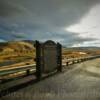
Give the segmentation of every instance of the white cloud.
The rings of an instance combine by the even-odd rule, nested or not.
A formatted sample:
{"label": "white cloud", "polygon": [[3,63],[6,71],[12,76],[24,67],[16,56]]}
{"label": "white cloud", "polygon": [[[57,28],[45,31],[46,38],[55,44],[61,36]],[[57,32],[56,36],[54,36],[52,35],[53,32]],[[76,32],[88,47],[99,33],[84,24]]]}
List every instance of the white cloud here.
{"label": "white cloud", "polygon": [[100,46],[100,12],[99,14],[100,10],[100,5],[96,5],[95,7],[91,9],[89,13],[81,20],[80,21],[80,22],[67,28],[64,29],[67,31],[73,32],[77,34],[78,34],[79,37],[84,38],[93,38],[98,39],[96,41],[92,40],[94,41],[86,41],[85,43],[85,41],[82,43],[72,45],[75,46]]}
{"label": "white cloud", "polygon": [[96,47],[94,46],[99,47],[100,47],[100,41],[96,40],[98,41],[88,41],[81,43],[73,44],[72,47],[84,47],[93,46]]}
{"label": "white cloud", "polygon": [[100,39],[100,12],[99,14],[100,10],[100,5],[97,5],[93,8],[92,8],[88,14],[89,15],[87,15],[77,24],[71,26],[65,29],[66,30],[72,32],[78,33],[80,37],[85,38],[89,37],[90,38],[95,38]]}

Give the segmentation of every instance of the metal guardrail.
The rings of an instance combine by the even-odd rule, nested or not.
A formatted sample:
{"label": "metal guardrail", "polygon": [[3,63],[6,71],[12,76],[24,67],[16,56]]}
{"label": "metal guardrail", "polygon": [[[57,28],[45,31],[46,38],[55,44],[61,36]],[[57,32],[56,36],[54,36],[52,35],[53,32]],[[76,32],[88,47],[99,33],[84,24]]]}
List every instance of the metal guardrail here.
{"label": "metal guardrail", "polygon": [[0,70],[0,76],[3,77],[1,76],[6,76],[10,74],[18,73],[19,72],[26,71],[26,74],[29,74],[30,70],[32,70],[36,71],[35,65],[36,66],[35,64],[31,64],[31,65],[20,66],[16,68],[12,67],[14,68],[6,69],[4,69]]}
{"label": "metal guardrail", "polygon": [[[36,65],[37,64],[32,64],[30,65],[20,66],[16,68],[13,68],[0,70],[0,76],[3,76],[16,73],[19,72],[26,71],[27,76],[28,75],[31,69],[35,71],[36,71],[36,67],[35,69]],[[66,63],[63,64],[63,66],[68,66],[73,64],[80,63],[84,61],[91,60],[96,58],[100,58],[100,54],[99,56],[92,56],[81,58],[76,58],[68,59],[67,58]]]}
{"label": "metal guardrail", "polygon": [[67,59],[65,64],[62,65],[65,66],[66,66],[78,63],[85,61],[94,59],[99,58],[100,58],[100,55],[96,56],[91,56],[87,57],[77,58]]}

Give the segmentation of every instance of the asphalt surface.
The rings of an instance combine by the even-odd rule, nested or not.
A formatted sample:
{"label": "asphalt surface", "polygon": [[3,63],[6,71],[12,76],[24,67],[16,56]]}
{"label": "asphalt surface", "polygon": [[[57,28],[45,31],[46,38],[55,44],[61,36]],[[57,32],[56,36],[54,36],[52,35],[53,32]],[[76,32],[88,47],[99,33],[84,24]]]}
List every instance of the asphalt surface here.
{"label": "asphalt surface", "polygon": [[13,100],[46,100],[100,100],[100,59],[97,59],[88,61],[82,63],[69,66],[69,70],[68,68],[61,73],[45,79],[35,84],[31,84],[28,86],[18,91],[7,95],[1,98],[0,100],[8,100],[6,99]]}

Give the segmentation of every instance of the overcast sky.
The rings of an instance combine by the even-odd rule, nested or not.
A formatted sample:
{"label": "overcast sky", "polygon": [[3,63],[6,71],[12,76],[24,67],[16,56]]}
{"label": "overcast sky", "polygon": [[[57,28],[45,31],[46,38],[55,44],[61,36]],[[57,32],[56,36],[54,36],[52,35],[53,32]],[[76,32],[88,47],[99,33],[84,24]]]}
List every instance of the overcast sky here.
{"label": "overcast sky", "polygon": [[59,42],[66,46],[100,46],[100,12],[100,0],[0,0],[0,41],[20,40],[26,39],[35,40],[37,40],[35,39],[43,41],[50,40],[54,40]]}

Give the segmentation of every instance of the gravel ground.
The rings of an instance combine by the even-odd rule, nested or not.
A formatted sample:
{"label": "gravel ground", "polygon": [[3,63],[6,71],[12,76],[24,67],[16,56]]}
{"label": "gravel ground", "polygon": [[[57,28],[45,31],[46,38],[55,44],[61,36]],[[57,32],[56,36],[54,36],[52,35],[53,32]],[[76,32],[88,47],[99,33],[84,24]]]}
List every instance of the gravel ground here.
{"label": "gravel ground", "polygon": [[18,91],[5,96],[6,97],[2,97],[0,100],[8,100],[6,99],[13,100],[46,100],[79,100],[100,100],[100,59],[96,59],[94,60],[88,61],[78,64],[72,66],[75,67],[71,69],[63,72],[52,77],[50,77],[35,84],[31,85],[28,86],[23,89],[22,89]]}

